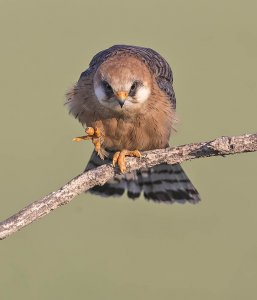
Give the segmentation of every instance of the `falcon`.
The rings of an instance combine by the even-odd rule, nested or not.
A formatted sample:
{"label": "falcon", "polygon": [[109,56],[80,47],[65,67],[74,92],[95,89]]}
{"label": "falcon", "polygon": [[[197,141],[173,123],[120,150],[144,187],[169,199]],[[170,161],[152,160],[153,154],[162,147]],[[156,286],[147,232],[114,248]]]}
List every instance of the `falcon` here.
{"label": "falcon", "polygon": [[88,68],[81,75],[74,87],[67,92],[66,102],[70,113],[86,127],[86,135],[73,139],[76,141],[89,140],[93,142],[95,149],[86,168],[87,171],[103,164],[112,162],[113,166],[118,165],[120,170],[119,174],[102,186],[96,186],[90,189],[91,193],[103,196],[120,196],[127,190],[128,197],[134,199],[139,197],[142,191],[146,199],[161,202],[187,202],[195,203],[201,200],[198,193],[179,164],[172,165],[162,164],[146,169],[146,168],[126,173],[125,156],[132,156],[140,157],[141,151],[164,148],[168,147],[170,135],[176,121],[176,100],[173,85],[173,76],[170,66],[162,56],[152,49],[135,46],[121,45],[115,45],[96,54],[91,61]]}

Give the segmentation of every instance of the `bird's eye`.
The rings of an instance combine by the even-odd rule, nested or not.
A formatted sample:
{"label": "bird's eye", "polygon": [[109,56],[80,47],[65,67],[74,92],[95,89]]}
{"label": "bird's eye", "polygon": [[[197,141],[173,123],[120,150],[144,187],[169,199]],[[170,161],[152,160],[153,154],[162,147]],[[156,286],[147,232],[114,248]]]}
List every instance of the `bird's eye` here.
{"label": "bird's eye", "polygon": [[132,85],[131,86],[130,90],[129,95],[133,97],[133,95],[134,97],[137,91],[138,86],[142,83],[138,81],[134,81]]}
{"label": "bird's eye", "polygon": [[138,85],[138,83],[136,80],[132,85],[130,89],[130,93],[131,92],[135,91]]}
{"label": "bird's eye", "polygon": [[106,81],[102,81],[102,83],[106,91],[110,91],[108,92],[112,91],[112,88],[110,84]]}
{"label": "bird's eye", "polygon": [[108,99],[110,99],[113,95],[114,93],[112,88],[110,84],[106,81],[102,81],[102,86],[104,87],[105,93]]}

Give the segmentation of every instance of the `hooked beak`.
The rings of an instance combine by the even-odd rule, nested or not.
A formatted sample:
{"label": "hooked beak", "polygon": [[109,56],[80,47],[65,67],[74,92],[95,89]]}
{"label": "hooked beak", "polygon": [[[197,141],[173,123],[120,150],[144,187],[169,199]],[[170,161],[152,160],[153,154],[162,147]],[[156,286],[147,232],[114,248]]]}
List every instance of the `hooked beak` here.
{"label": "hooked beak", "polygon": [[120,91],[115,94],[115,95],[121,107],[122,108],[124,104],[126,99],[127,99],[128,95],[128,93],[123,91]]}

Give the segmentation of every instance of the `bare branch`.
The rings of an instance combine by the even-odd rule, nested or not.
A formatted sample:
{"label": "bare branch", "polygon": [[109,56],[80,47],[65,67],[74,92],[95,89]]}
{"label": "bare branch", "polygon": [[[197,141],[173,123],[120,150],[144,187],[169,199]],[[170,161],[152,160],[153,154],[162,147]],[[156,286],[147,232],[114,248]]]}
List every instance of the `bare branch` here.
{"label": "bare branch", "polygon": [[[118,172],[110,164],[106,164],[95,169],[80,174],[58,190],[32,203],[14,215],[5,220],[0,223],[0,239],[3,239],[44,216],[59,207],[70,202],[74,197],[91,188],[96,185],[102,185],[114,176]],[[144,167],[150,167],[162,163],[174,164],[193,159],[202,157],[219,156],[224,156],[238,153],[251,152],[257,151],[257,133],[255,134],[248,134],[240,136],[230,137],[221,137],[209,142],[195,143],[184,145],[178,147],[147,151],[142,154],[142,158],[127,158],[127,172]]]}

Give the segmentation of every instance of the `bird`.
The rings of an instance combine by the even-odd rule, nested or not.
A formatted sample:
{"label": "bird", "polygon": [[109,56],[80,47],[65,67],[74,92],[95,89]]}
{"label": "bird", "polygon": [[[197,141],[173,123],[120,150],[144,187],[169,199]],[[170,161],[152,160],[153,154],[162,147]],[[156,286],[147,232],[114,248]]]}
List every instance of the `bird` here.
{"label": "bird", "polygon": [[114,45],[96,54],[92,59],[87,69],[81,74],[79,79],[66,94],[66,103],[69,111],[86,129],[86,135],[74,138],[74,141],[91,140],[95,148],[85,170],[89,170],[107,163],[119,166],[120,172],[102,186],[95,186],[88,191],[104,197],[113,196],[121,196],[126,190],[128,198],[137,199],[143,193],[145,199],[157,202],[177,203],[197,203],[200,199],[199,193],[190,181],[180,164],[169,165],[164,163],[150,168],[144,168],[126,173],[126,156],[141,157],[141,151],[165,148],[169,146],[169,139],[177,121],[176,112],[176,99],[173,87],[173,75],[170,65],[159,53],[152,49],[139,46],[123,45]]}

